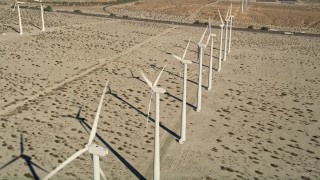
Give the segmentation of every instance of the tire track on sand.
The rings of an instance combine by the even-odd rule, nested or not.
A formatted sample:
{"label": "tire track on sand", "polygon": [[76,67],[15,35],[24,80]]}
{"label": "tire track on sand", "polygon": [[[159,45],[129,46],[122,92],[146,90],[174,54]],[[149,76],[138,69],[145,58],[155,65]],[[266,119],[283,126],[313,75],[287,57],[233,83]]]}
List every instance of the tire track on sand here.
{"label": "tire track on sand", "polygon": [[127,54],[137,49],[155,39],[171,31],[171,30],[176,28],[176,26],[172,27],[168,28],[155,36],[152,37],[138,44],[137,44],[130,48],[110,58],[106,58],[98,59],[99,63],[90,67],[89,68],[82,71],[77,74],[70,77],[50,87],[48,87],[42,91],[40,91],[34,95],[28,96],[17,102],[16,103],[3,108],[2,109],[0,113],[0,116],[6,115],[20,107],[21,107],[31,100],[34,100],[64,85],[84,76],[108,63],[106,62],[109,62],[105,60],[112,60],[118,58]]}

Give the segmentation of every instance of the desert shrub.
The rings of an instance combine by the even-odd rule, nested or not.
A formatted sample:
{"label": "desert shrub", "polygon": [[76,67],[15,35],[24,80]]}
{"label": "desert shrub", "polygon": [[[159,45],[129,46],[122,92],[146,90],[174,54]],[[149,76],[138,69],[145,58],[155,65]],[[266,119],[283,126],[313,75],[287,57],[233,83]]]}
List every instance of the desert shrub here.
{"label": "desert shrub", "polygon": [[198,20],[197,20],[192,24],[200,24],[202,23]]}
{"label": "desert shrub", "polygon": [[249,29],[253,29],[253,25],[249,25],[248,28]]}
{"label": "desert shrub", "polygon": [[112,17],[116,17],[116,14],[112,13],[109,15]]}
{"label": "desert shrub", "polygon": [[269,27],[266,27],[265,26],[261,27],[261,30],[264,31],[268,31],[269,29]]}
{"label": "desert shrub", "polygon": [[77,13],[82,13],[81,10],[75,10],[72,12]]}
{"label": "desert shrub", "polygon": [[46,6],[48,7],[44,8],[44,11],[49,11],[49,12],[53,11],[52,7],[50,6]]}

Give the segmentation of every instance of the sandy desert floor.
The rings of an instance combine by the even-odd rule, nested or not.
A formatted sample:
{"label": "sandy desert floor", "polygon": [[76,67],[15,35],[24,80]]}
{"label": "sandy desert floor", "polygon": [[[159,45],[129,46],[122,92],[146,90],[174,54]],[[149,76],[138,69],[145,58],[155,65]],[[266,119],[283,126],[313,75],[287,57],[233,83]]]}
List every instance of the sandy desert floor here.
{"label": "sandy desert floor", "polygon": [[[13,29],[18,29],[17,24],[7,21],[11,28],[7,27],[8,33],[0,36],[0,55],[1,59],[0,72],[1,93],[0,104],[0,143],[0,179],[16,179],[41,178],[87,143],[90,130],[104,83],[109,79],[112,91],[106,95],[100,119],[95,143],[108,148],[109,155],[101,159],[101,167],[109,179],[152,179],[153,139],[154,104],[151,113],[151,119],[146,130],[146,115],[150,90],[139,74],[140,69],[153,81],[166,61],[168,65],[158,84],[169,92],[161,96],[161,128],[160,132],[161,144],[161,178],[166,179],[250,179],[257,178],[294,179],[320,179],[320,133],[319,129],[320,77],[319,38],[278,35],[233,31],[233,40],[231,52],[223,63],[221,73],[214,71],[213,78],[213,90],[206,91],[209,54],[208,48],[204,54],[203,100],[201,113],[195,111],[198,66],[196,58],[196,44],[204,29],[199,27],[189,27],[86,17],[53,13],[46,13],[47,32],[40,32],[40,22],[30,20],[37,17],[37,11],[23,10],[23,22],[26,26],[24,35],[19,36]],[[181,73],[181,64],[172,57],[170,53],[181,55],[190,36],[193,39],[186,57],[194,62],[189,66],[188,91],[187,142],[181,145],[176,142],[179,135],[182,83]],[[87,152],[58,173],[52,179],[92,179],[92,162]],[[218,46],[219,36],[214,41],[214,67],[217,67]],[[0,13],[9,12],[2,8]],[[213,32],[219,34],[218,29]]]}

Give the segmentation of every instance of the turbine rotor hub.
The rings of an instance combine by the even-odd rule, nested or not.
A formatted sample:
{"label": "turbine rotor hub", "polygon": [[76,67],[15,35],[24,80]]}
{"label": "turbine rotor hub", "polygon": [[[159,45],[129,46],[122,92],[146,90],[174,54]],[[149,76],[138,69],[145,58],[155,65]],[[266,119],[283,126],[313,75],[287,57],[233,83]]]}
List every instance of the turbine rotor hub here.
{"label": "turbine rotor hub", "polygon": [[91,154],[97,155],[101,157],[106,156],[108,154],[108,150],[106,148],[99,146],[95,144],[89,144],[91,145],[87,145],[88,149],[88,152]]}

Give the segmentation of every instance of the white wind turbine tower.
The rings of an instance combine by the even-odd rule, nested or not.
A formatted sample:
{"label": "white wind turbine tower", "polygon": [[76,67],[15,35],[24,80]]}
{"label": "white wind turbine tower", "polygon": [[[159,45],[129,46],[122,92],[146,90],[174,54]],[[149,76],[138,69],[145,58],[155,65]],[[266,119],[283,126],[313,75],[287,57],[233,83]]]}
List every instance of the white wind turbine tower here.
{"label": "white wind turbine tower", "polygon": [[228,45],[228,33],[229,21],[229,17],[228,19],[229,15],[230,8],[229,6],[225,20],[225,42],[224,53],[224,57],[223,61],[226,61],[227,45]]}
{"label": "white wind turbine tower", "polygon": [[184,69],[183,90],[182,107],[181,121],[181,125],[180,138],[179,143],[182,144],[186,141],[186,108],[187,102],[186,104],[187,98],[186,99],[187,89],[187,65],[193,64],[192,63],[192,61],[188,60],[185,59],[186,53],[188,49],[189,44],[191,39],[190,39],[185,49],[184,53],[182,57],[176,56],[178,55],[172,54],[172,55],[183,64],[184,64]]}
{"label": "white wind turbine tower", "polygon": [[151,89],[151,95],[149,105],[148,114],[147,116],[149,117],[150,106],[152,97],[152,94],[155,93],[156,95],[156,111],[155,128],[155,132],[154,137],[155,135],[154,154],[154,170],[153,179],[156,180],[160,180],[160,145],[159,128],[160,114],[159,116],[160,107],[159,109],[160,99],[160,93],[163,94],[167,91],[166,90],[162,88],[157,86],[157,84],[165,67],[166,67],[166,63],[156,79],[154,83],[152,84],[150,80],[146,77],[142,71],[140,71],[141,76],[142,76],[148,85]]}
{"label": "white wind turbine tower", "polygon": [[33,0],[40,3],[41,13],[42,27],[42,31],[45,31],[44,18],[44,11],[43,7],[42,0]]}
{"label": "white wind turbine tower", "polygon": [[207,45],[208,44],[202,44],[202,42],[208,28],[208,26],[207,26],[198,44],[198,54],[199,70],[199,74],[198,87],[197,104],[197,112],[200,112],[201,110],[201,99],[202,77],[202,55],[203,49],[205,49]]}
{"label": "white wind turbine tower", "polygon": [[230,26],[229,35],[229,40],[228,53],[232,52],[231,51],[231,35],[232,31],[233,21],[232,20],[234,16],[232,14],[232,3],[231,1],[230,11],[229,20],[230,18],[230,23],[229,28]]}
{"label": "white wind turbine tower", "polygon": [[101,96],[100,102],[98,108],[91,131],[88,143],[85,147],[74,154],[61,164],[57,167],[44,178],[44,180],[48,180],[50,178],[60,170],[63,168],[72,161],[82,154],[87,151],[93,156],[94,170],[94,180],[100,180],[100,173],[104,179],[106,179],[105,175],[101,169],[100,166],[99,159],[100,155],[102,157],[107,155],[108,154],[108,150],[107,149],[92,143],[94,138],[96,135],[97,127],[100,113],[104,97],[106,93],[109,81],[107,81],[105,87]]}
{"label": "white wind turbine tower", "polygon": [[244,4],[244,0],[241,0],[241,13],[243,13],[243,10],[244,6],[243,8]]}
{"label": "white wind turbine tower", "polygon": [[21,20],[20,5],[21,4],[26,3],[24,2],[19,2],[16,0],[15,3],[13,10],[14,13],[16,6],[18,10],[19,23],[20,33],[21,36],[23,33],[22,24]]}
{"label": "white wind turbine tower", "polygon": [[206,90],[210,91],[212,87],[212,71],[213,55],[213,37],[216,37],[216,34],[213,34],[211,31],[211,21],[209,16],[209,36],[207,40],[208,40],[207,43],[208,45],[208,41],[211,40],[210,51],[210,59],[209,66],[208,81],[208,89]]}
{"label": "white wind turbine tower", "polygon": [[222,71],[221,70],[221,67],[222,53],[223,35],[224,24],[225,25],[222,19],[220,11],[218,9],[220,19],[221,21],[220,28],[221,26],[220,37],[220,44],[219,53],[218,68],[218,72]]}

